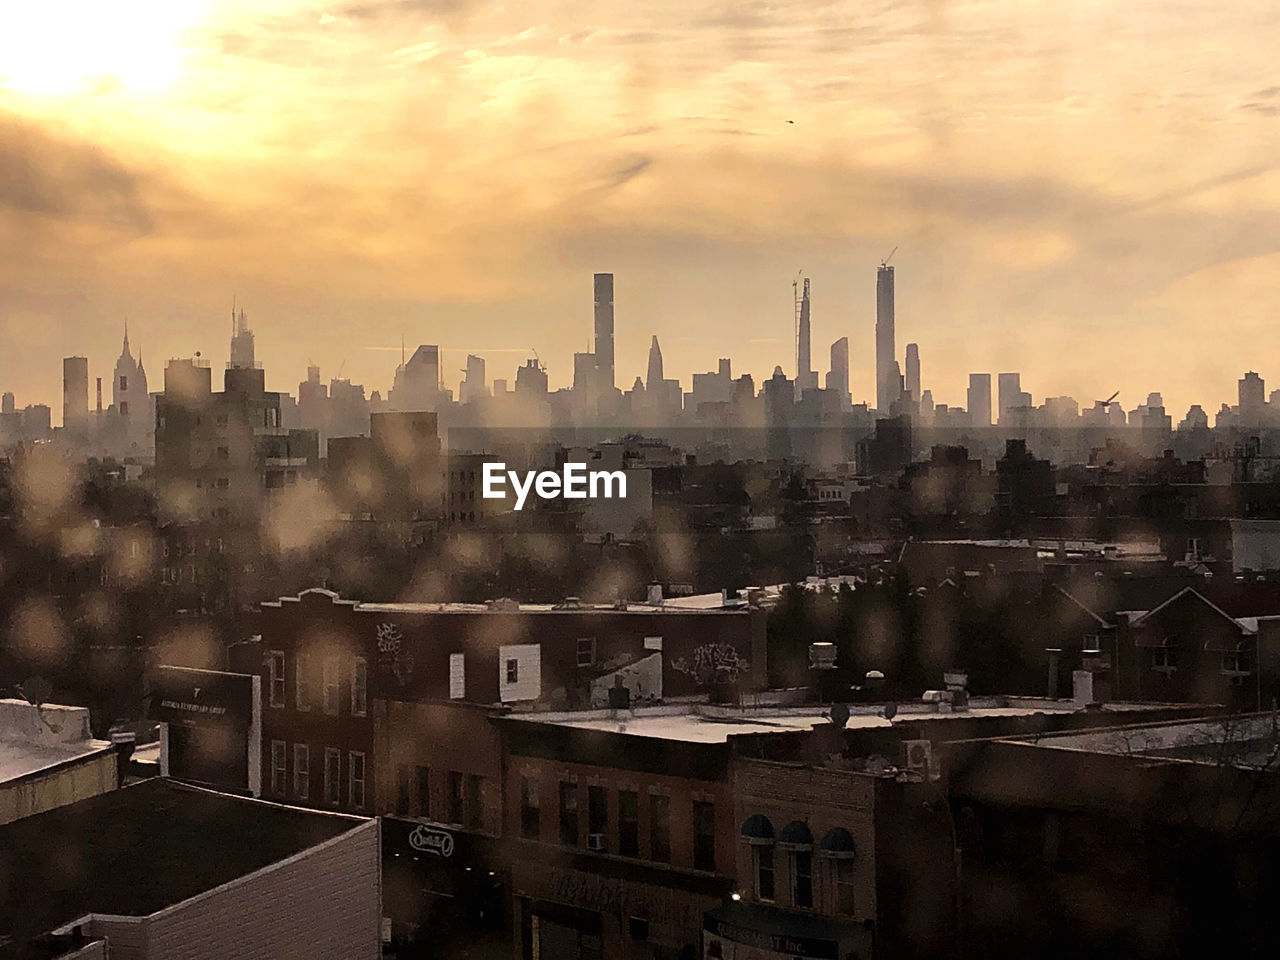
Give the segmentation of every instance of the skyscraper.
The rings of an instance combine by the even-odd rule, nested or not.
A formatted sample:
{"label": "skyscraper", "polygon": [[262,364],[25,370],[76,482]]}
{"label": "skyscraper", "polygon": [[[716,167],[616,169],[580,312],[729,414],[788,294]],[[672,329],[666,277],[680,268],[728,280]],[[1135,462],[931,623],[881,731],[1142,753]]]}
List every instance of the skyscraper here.
{"label": "skyscraper", "polygon": [[84,357],[64,357],[63,398],[63,428],[82,434],[87,433],[89,405],[88,360]]}
{"label": "skyscraper", "polygon": [[885,416],[900,393],[900,385],[894,373],[895,359],[895,314],[894,291],[894,268],[881,262],[877,276],[876,351],[876,409]]}
{"label": "skyscraper", "polygon": [[991,386],[991,375],[987,373],[971,373],[969,379],[969,384],[967,402],[970,424],[975,427],[988,427],[992,425]]}
{"label": "skyscraper", "polygon": [[917,343],[909,343],[906,347],[905,389],[914,401],[919,402],[921,398],[921,386],[919,349]]}
{"label": "skyscraper", "polygon": [[663,368],[663,359],[657,336],[654,334],[649,352],[646,382],[646,391],[655,392],[661,389],[664,377]]}
{"label": "skyscraper", "polygon": [[830,350],[830,369],[826,379],[826,388],[836,392],[842,408],[850,404],[849,387],[849,343],[847,337],[842,337],[832,344]]}
{"label": "skyscraper", "polygon": [[998,373],[997,384],[997,422],[1003,422],[1008,411],[1011,407],[1020,405],[1021,393],[1020,374],[1016,372]]}
{"label": "skyscraper", "polygon": [[805,389],[813,389],[817,387],[817,376],[812,366],[811,349],[811,317],[810,280],[806,277],[803,281],[802,293],[797,304],[796,331],[796,359],[797,363],[796,392],[797,398]]}
{"label": "skyscraper", "polygon": [[247,316],[242,308],[237,314],[233,309],[233,333],[230,345],[230,367],[235,368],[253,368],[255,364],[255,339],[247,324]]}
{"label": "skyscraper", "polygon": [[1238,405],[1241,427],[1255,427],[1261,424],[1265,407],[1265,381],[1255,372],[1249,371],[1238,383]]}
{"label": "skyscraper", "polygon": [[596,273],[594,277],[594,320],[595,346],[594,350],[598,372],[598,388],[602,394],[612,392],[615,386],[614,319],[614,276],[610,273]]}

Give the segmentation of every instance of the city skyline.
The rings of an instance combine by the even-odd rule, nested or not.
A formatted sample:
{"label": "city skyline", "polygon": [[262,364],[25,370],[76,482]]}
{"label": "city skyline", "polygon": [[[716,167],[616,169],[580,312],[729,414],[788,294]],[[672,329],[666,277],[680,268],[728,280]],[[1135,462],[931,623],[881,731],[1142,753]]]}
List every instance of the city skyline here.
{"label": "city skyline", "polygon": [[[725,352],[760,379],[790,350],[791,276],[800,268],[813,278],[812,339],[817,348],[848,335],[852,359],[865,356],[873,337],[874,301],[863,271],[899,244],[898,338],[919,342],[939,402],[961,403],[969,371],[1024,370],[1044,395],[1164,394],[1170,409],[1231,394],[1240,370],[1268,366],[1280,196],[1271,160],[1276,90],[1257,86],[1280,28],[1260,2],[1197,12],[1148,3],[1066,10],[1011,4],[863,7],[850,4],[752,6],[729,15],[707,6],[587,5],[572,19],[550,5],[289,0],[139,3],[124,11],[56,0],[0,14],[0,161],[9,173],[0,199],[0,330],[12,346],[0,378],[20,396],[57,402],[28,351],[109,356],[125,315],[157,360],[214,345],[200,330],[237,294],[257,320],[263,364],[283,372],[300,342],[312,361],[372,385],[384,376],[380,350],[406,339],[452,347],[444,331],[468,330],[459,353],[535,348],[565,372],[592,335],[580,277],[603,267],[618,275],[617,383],[642,375],[648,338],[658,334],[672,370],[710,369]],[[851,392],[871,397],[871,372],[852,361]],[[1199,339],[1208,322],[1231,332],[1206,349]]]}
{"label": "city skyline", "polygon": [[[243,307],[232,303],[232,334],[225,366],[264,366],[267,388],[296,397],[300,391],[291,371],[300,364],[308,381],[317,373],[323,381],[342,381],[357,384],[368,393],[387,397],[405,361],[417,349],[433,350],[439,383],[459,403],[471,402],[490,392],[494,381],[503,381],[513,390],[519,368],[536,361],[546,371],[550,391],[573,389],[575,382],[575,364],[579,358],[589,359],[592,370],[607,384],[615,369],[614,273],[595,273],[593,280],[593,308],[586,353],[576,354],[565,375],[543,359],[536,347],[460,347],[403,339],[399,346],[383,345],[366,349],[377,354],[401,353],[399,363],[383,366],[382,375],[367,383],[347,373],[345,360],[334,370],[327,371],[309,355],[304,363],[296,351],[278,370],[254,359],[258,330]],[[888,341],[861,357],[852,354],[847,334],[829,343],[831,366],[809,363],[809,384],[831,390],[850,389],[852,404],[863,404],[887,417],[891,411],[877,406],[877,390],[861,397],[855,392],[858,381],[876,381],[883,363],[888,362],[887,372],[916,404],[922,391],[930,402],[971,413],[975,377],[987,379],[986,419],[994,426],[1010,404],[1040,407],[1048,401],[1075,400],[1082,414],[1095,403],[1081,394],[1053,394],[1019,390],[1020,377],[1029,372],[1036,381],[1036,371],[970,371],[957,386],[930,379],[929,354],[925,354],[923,375],[920,346],[914,341],[906,344],[901,359],[894,359],[894,270],[882,261],[877,271],[877,300],[885,289]],[[804,277],[804,298],[793,303],[798,318],[790,358],[786,356],[786,341],[778,337],[776,345],[782,352],[766,360],[762,369],[743,369],[733,351],[727,351],[704,369],[679,370],[667,381],[679,383],[687,396],[693,388],[693,377],[722,367],[728,358],[735,377],[751,375],[759,392],[778,367],[793,382],[810,351],[810,277]],[[1127,411],[1144,407],[1149,395],[1160,395],[1175,424],[1194,406],[1211,416],[1222,407],[1236,407],[1240,396],[1238,378],[1235,391],[1222,400],[1194,395],[1185,408],[1174,408],[1164,391],[1111,391],[1113,402]],[[55,413],[65,407],[67,362],[89,360],[83,374],[86,390],[107,364],[78,353],[63,358],[62,402],[23,396],[2,381],[0,391],[13,397],[18,406],[47,406]],[[655,351],[659,371],[664,366],[657,333],[650,334],[643,373],[618,377],[617,389],[625,393],[631,379],[648,384],[653,378]],[[165,362],[196,358],[222,366],[221,350],[201,348],[169,357]],[[124,352],[129,350],[129,320],[123,320]],[[481,394],[471,393],[467,376],[475,377]],[[1260,375],[1251,368],[1236,375],[1256,379]],[[596,356],[602,342],[608,358]],[[93,406],[86,393],[84,406],[91,413]],[[1265,373],[1255,388],[1264,390]],[[994,389],[998,375],[1000,388],[998,397]],[[459,356],[461,367],[449,366]],[[206,335],[220,342],[211,330]]]}

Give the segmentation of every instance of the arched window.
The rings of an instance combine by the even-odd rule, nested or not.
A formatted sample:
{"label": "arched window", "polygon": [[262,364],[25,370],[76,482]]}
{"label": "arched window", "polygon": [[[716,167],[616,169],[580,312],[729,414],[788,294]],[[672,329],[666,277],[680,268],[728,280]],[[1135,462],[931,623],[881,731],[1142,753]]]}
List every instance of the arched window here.
{"label": "arched window", "polygon": [[813,836],[806,823],[797,820],[790,823],[784,828],[779,836],[778,847],[790,853],[790,872],[791,902],[793,906],[804,908],[813,908]]}
{"label": "arched window", "polygon": [[754,814],[742,824],[741,837],[751,846],[752,860],[752,868],[756,899],[768,902],[775,901],[776,895],[774,846],[774,829],[768,818],[760,814]]}
{"label": "arched window", "polygon": [[826,832],[819,843],[819,857],[825,862],[829,886],[832,913],[852,917],[855,913],[854,868],[857,848],[849,831],[842,827],[834,827]]}

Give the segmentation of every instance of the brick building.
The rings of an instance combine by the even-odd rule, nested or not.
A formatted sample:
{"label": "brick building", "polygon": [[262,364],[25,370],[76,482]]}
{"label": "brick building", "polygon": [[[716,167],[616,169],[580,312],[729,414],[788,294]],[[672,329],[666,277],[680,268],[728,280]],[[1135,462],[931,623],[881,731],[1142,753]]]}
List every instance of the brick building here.
{"label": "brick building", "polygon": [[[754,685],[764,669],[764,613],[759,609],[741,606],[696,608],[641,604],[600,607],[569,600],[557,605],[528,605],[502,600],[485,604],[364,603],[343,599],[329,591],[315,589],[261,605],[264,796],[361,814],[391,812],[399,802],[396,794],[374,795],[375,788],[391,789],[392,775],[378,772],[383,759],[376,754],[374,700],[434,701],[491,705],[569,705],[607,702],[608,687],[622,684],[636,703],[715,692],[724,685]],[[464,768],[463,775],[493,776],[480,769]]]}

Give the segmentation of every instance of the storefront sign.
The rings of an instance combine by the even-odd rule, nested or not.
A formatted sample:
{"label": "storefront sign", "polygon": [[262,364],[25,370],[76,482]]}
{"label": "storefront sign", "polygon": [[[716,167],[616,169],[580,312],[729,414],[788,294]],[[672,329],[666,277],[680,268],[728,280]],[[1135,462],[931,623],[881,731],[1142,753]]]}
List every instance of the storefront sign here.
{"label": "storefront sign", "polygon": [[450,832],[420,824],[409,834],[409,844],[413,849],[446,858],[452,857],[454,850],[454,838]]}

